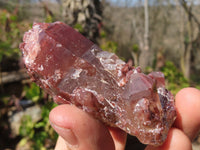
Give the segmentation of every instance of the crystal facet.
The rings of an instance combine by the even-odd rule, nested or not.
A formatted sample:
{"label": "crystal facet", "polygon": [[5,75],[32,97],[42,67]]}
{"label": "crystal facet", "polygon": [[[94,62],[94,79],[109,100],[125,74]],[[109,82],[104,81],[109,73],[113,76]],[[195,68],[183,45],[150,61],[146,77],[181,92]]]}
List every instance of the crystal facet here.
{"label": "crystal facet", "polygon": [[119,59],[115,54],[104,51],[83,36],[72,28],[65,24],[60,22],[56,22],[54,23],[34,23],[33,28],[24,34],[23,42],[20,46],[28,73],[35,82],[53,97],[55,102],[59,104],[68,103],[73,104],[92,115],[106,124],[111,126],[120,128],[130,134],[136,136],[143,144],[160,145],[165,141],[169,129],[172,125],[176,117],[176,113],[173,96],[165,87],[165,82],[164,75],[160,72],[153,72],[147,75],[143,74],[139,67],[133,67],[130,62],[126,63]]}

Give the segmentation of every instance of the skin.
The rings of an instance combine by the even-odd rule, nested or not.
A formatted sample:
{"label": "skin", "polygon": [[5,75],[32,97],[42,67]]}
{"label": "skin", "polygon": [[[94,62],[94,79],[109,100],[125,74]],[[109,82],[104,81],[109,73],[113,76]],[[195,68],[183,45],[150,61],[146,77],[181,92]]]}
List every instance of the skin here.
{"label": "skin", "polygon": [[[85,150],[89,149],[94,150],[124,150],[126,142],[126,133],[116,128],[111,128],[106,126],[83,111],[75,107],[70,105],[65,104],[55,107],[51,112],[49,118],[52,126],[59,135],[55,149],[56,150]],[[177,110],[177,118],[173,126],[170,130],[167,138],[165,142],[162,146],[156,147],[151,146],[147,146],[145,150],[192,150],[192,146],[191,142],[196,136],[200,129],[200,91],[194,88],[185,88],[178,92],[175,98],[175,103]]]}

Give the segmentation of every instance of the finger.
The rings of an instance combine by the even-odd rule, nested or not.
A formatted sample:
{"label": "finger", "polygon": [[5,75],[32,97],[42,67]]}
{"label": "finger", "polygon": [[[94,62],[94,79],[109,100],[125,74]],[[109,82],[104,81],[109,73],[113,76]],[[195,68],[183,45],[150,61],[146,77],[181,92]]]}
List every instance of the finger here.
{"label": "finger", "polygon": [[114,150],[124,150],[125,148],[126,143],[127,135],[125,132],[118,128],[108,127],[109,130],[111,135],[114,140],[115,147],[116,149]]}
{"label": "finger", "polygon": [[114,143],[110,134],[107,128],[101,123],[97,120],[92,117],[85,112],[81,110],[74,106],[64,104],[66,105],[62,105],[58,106],[51,111],[50,114],[49,118],[52,125],[52,126],[55,130],[66,142],[69,147],[73,150],[84,150],[88,149],[95,150],[114,150],[115,148]]}
{"label": "finger", "polygon": [[169,131],[167,138],[165,142],[162,146],[157,147],[149,146],[146,147],[145,150],[192,150],[192,147],[190,139],[180,130],[176,128],[171,128]]}
{"label": "finger", "polygon": [[183,89],[179,92],[177,94],[175,98],[175,102],[177,109],[177,118],[175,122],[175,127],[176,127],[184,131],[184,133],[191,139],[189,140],[193,140],[198,133],[200,129],[200,91],[194,88],[187,88]]}

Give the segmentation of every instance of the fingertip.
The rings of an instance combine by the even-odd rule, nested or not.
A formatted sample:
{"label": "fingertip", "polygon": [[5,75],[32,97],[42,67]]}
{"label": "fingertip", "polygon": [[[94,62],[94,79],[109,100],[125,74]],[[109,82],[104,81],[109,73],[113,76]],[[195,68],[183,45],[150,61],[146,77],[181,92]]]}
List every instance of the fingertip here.
{"label": "fingertip", "polygon": [[200,128],[200,92],[198,89],[192,88],[184,88],[178,92],[175,98],[175,102],[177,109],[177,118],[175,122],[175,127],[176,127],[184,131],[187,136],[192,140],[194,139]]}
{"label": "fingertip", "polygon": [[192,150],[192,145],[190,139],[180,130],[176,128],[171,128],[169,131],[167,138],[163,145],[158,147],[148,146],[147,146],[145,150]]}
{"label": "fingertip", "polygon": [[49,121],[52,123],[57,125],[58,126],[65,128],[70,128],[70,121],[68,121],[69,118],[64,116],[64,114],[69,115],[65,113],[69,113],[68,112],[68,111],[65,110],[68,109],[68,105],[66,104],[62,104],[64,105],[59,105],[51,110],[50,114],[49,115]]}
{"label": "fingertip", "polygon": [[168,136],[165,142],[161,147],[162,150],[173,150],[171,149],[175,150],[173,149],[182,150],[192,150],[192,147],[190,139],[180,130],[176,128],[171,128],[168,134]]}

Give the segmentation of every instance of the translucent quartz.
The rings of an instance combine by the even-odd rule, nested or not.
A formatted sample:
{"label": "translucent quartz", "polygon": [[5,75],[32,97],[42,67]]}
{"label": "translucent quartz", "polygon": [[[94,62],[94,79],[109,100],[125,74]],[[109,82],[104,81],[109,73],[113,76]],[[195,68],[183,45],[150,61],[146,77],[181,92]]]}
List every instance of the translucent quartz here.
{"label": "translucent quartz", "polygon": [[108,125],[119,128],[132,135],[136,136],[143,144],[160,145],[165,141],[169,129],[172,125],[176,117],[176,113],[173,96],[165,87],[165,82],[164,75],[160,72],[153,72],[147,75],[143,74],[140,68],[132,67],[131,63],[126,63],[119,59],[115,54],[100,50],[101,49],[72,28],[65,24],[60,22],[56,22],[54,23],[34,23],[33,28],[24,34],[23,42],[20,46],[28,73],[35,82],[53,97],[55,102],[59,104],[68,103],[75,105],[79,108],[87,112]]}

